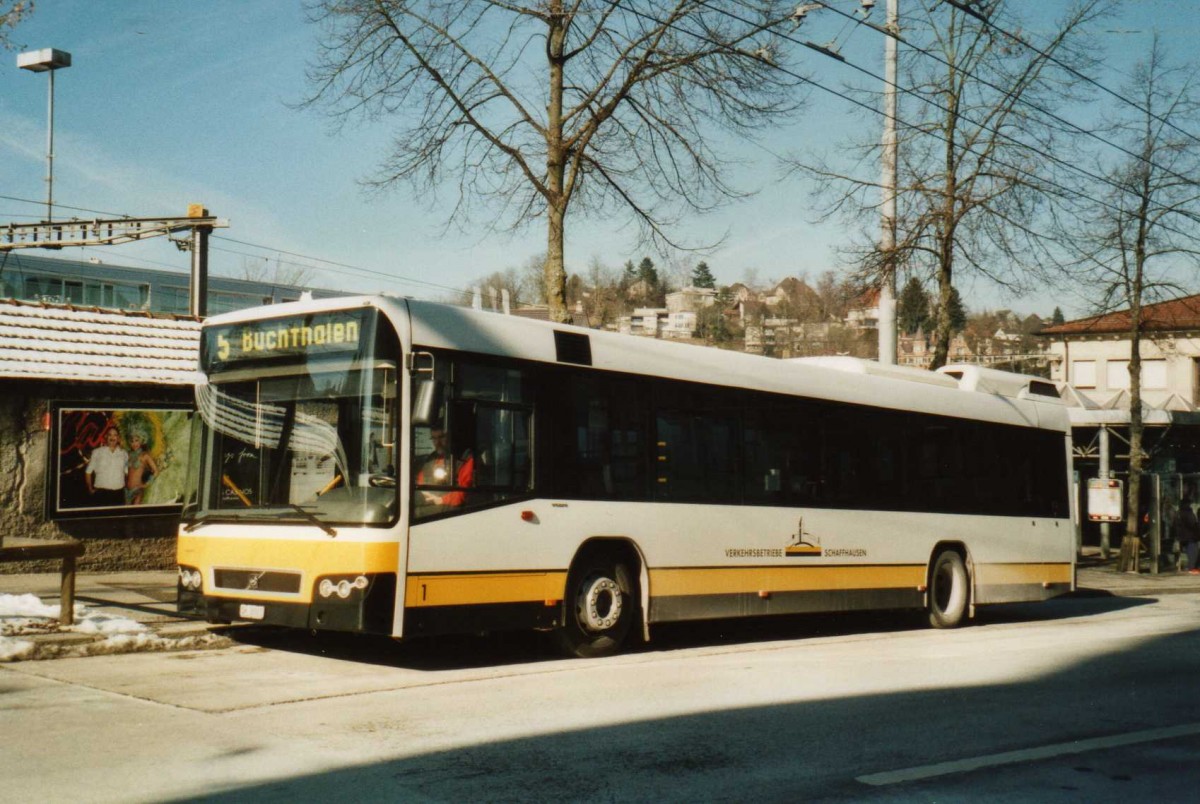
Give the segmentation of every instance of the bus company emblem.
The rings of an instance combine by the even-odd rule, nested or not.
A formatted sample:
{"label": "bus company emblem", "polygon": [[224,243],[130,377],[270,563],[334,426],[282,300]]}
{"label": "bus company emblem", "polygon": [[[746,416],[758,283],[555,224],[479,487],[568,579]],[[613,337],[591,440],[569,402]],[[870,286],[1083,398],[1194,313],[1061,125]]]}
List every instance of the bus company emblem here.
{"label": "bus company emblem", "polygon": [[259,582],[266,574],[265,570],[249,576],[246,586],[246,590],[251,591],[258,590],[259,586]]}
{"label": "bus company emblem", "polygon": [[798,520],[797,532],[793,536],[793,541],[786,546],[784,552],[786,557],[809,558],[822,556],[823,550],[818,539],[815,543],[808,540],[816,538],[811,533],[805,532],[803,528],[803,519]]}

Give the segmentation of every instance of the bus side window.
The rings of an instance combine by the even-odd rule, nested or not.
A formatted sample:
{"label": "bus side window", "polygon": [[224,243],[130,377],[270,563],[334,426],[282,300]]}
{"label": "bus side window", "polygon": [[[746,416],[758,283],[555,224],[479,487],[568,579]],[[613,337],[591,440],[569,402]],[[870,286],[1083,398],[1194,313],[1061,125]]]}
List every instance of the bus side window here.
{"label": "bus side window", "polygon": [[738,490],[738,445],[736,441],[737,421],[733,415],[710,411],[659,410],[656,415],[656,462],[655,499],[671,501],[690,501],[704,503],[727,503],[740,501]]}
{"label": "bus side window", "polygon": [[413,433],[414,457],[419,464],[432,448],[432,431],[439,430],[446,456],[441,483],[434,483],[418,471],[414,509],[417,517],[458,512],[529,493],[532,486],[532,451],[531,424],[533,408],[528,378],[521,369],[472,363],[453,363],[443,360],[437,365],[452,368],[453,381],[446,387],[441,411],[431,411],[429,426],[415,420]]}
{"label": "bus side window", "polygon": [[553,392],[547,395],[546,408],[556,408],[550,415],[557,424],[549,446],[553,454],[552,494],[589,499],[644,499],[646,495],[645,480],[646,475],[645,398],[644,385],[624,380],[598,382],[593,378],[565,373],[556,377]]}
{"label": "bus side window", "polygon": [[742,434],[744,471],[744,500],[748,503],[784,504],[790,495],[793,477],[790,469],[794,458],[795,446],[793,442],[792,423],[785,417],[768,410],[748,411],[744,418]]}

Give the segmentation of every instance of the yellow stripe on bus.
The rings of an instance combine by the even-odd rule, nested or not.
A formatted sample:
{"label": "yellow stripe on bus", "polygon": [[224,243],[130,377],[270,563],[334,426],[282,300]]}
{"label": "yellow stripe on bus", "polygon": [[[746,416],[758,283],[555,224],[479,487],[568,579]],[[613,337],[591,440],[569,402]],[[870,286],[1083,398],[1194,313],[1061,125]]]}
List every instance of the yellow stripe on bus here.
{"label": "yellow stripe on bus", "polygon": [[975,583],[980,586],[1009,585],[1040,583],[1070,584],[1073,578],[1072,566],[1068,563],[1041,563],[1039,564],[983,564],[975,566]]}
{"label": "yellow stripe on bus", "polygon": [[807,565],[800,567],[717,568],[650,570],[651,592],[655,597],[770,592],[815,591],[857,589],[914,588],[925,583],[926,569],[925,565],[885,566],[845,566],[827,567]]}
{"label": "yellow stripe on bus", "polygon": [[[650,570],[652,596],[680,596],[777,592],[917,588],[926,585],[926,565],[870,566],[805,566],[795,567],[716,568]],[[976,585],[989,585],[1031,583],[1070,583],[1072,579],[1071,564],[1001,564],[973,565]]]}
{"label": "yellow stripe on bus", "polygon": [[560,601],[563,595],[567,572],[541,573],[505,573],[438,575],[410,575],[407,580],[405,606],[412,607],[534,602]]}

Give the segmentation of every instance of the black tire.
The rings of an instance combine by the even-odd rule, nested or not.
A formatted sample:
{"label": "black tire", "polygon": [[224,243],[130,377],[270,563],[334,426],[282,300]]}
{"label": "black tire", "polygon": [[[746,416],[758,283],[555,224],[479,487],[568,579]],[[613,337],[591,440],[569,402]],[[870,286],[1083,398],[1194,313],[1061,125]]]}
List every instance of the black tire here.
{"label": "black tire", "polygon": [[962,555],[952,550],[945,550],[937,555],[931,568],[928,592],[928,611],[931,625],[936,628],[954,628],[962,625],[966,618],[969,600],[969,577]]}
{"label": "black tire", "polygon": [[555,633],[561,649],[569,656],[584,658],[608,656],[619,652],[638,617],[638,600],[636,587],[628,566],[611,557],[600,555],[584,556],[569,573],[564,610],[564,623]]}

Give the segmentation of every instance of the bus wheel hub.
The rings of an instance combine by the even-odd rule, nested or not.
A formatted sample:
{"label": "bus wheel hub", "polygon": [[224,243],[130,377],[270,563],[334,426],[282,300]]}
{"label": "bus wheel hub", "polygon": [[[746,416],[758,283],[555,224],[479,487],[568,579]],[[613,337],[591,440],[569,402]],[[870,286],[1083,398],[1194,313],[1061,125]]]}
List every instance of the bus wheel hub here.
{"label": "bus wheel hub", "polygon": [[590,631],[602,631],[614,627],[620,619],[623,604],[620,590],[615,581],[606,577],[596,577],[583,584],[579,598],[580,621]]}

